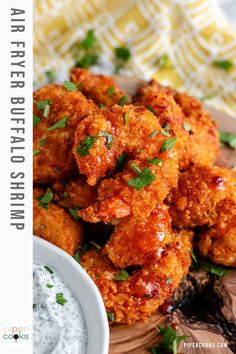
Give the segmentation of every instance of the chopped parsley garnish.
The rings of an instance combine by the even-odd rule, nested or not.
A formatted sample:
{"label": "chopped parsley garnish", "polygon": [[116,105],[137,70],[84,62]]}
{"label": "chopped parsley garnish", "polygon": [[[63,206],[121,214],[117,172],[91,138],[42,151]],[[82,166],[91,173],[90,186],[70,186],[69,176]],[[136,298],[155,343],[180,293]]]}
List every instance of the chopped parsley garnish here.
{"label": "chopped parsley garnish", "polygon": [[104,104],[100,103],[99,106],[101,108],[105,108],[106,110],[106,106]]}
{"label": "chopped parsley garnish", "polygon": [[151,171],[149,168],[144,168],[138,176],[138,177],[130,179],[127,183],[138,191],[144,187],[150,185],[156,178],[156,177]]}
{"label": "chopped parsley garnish", "polygon": [[38,206],[39,206],[45,209],[46,211],[48,208],[48,204],[52,201],[53,197],[53,193],[51,189],[49,188],[48,188],[44,195],[40,196],[36,198],[38,201]]}
{"label": "chopped parsley garnish", "polygon": [[44,110],[47,105],[49,106],[53,103],[52,102],[51,100],[40,100],[42,101],[37,101],[36,103],[38,111],[39,110]]}
{"label": "chopped parsley garnish", "polygon": [[106,137],[107,139],[107,146],[108,150],[110,150],[112,146],[113,140],[113,135],[107,132],[101,132],[97,135],[100,137]]}
{"label": "chopped parsley garnish", "polygon": [[97,54],[85,54],[82,58],[76,61],[75,67],[78,67],[87,69],[91,66],[96,64],[98,62],[98,58],[99,58]]}
{"label": "chopped parsley garnish", "polygon": [[115,54],[116,58],[120,59],[126,62],[131,59],[131,54],[130,50],[126,47],[117,47],[119,48],[115,48]]}
{"label": "chopped parsley garnish", "polygon": [[38,156],[36,155],[40,154],[40,150],[38,149],[34,149],[33,152],[33,156]]}
{"label": "chopped parsley garnish", "polygon": [[220,139],[221,143],[226,144],[228,144],[230,148],[235,149],[236,149],[236,135],[233,134],[228,132],[221,131],[220,134]]}
{"label": "chopped parsley garnish", "polygon": [[46,284],[47,288],[51,289],[52,288],[55,286],[51,284]]}
{"label": "chopped parsley garnish", "polygon": [[80,259],[81,257],[87,249],[88,247],[87,243],[85,241],[83,244],[79,246],[79,250],[74,254],[73,258],[79,263],[80,263]]}
{"label": "chopped parsley garnish", "polygon": [[158,59],[157,62],[159,69],[166,68],[168,66],[169,62],[169,56],[165,53],[166,54],[162,54]]}
{"label": "chopped parsley garnish", "polygon": [[132,170],[138,174],[141,174],[142,170],[134,163],[131,163],[130,166],[131,169],[132,167]]}
{"label": "chopped parsley garnish", "polygon": [[33,304],[33,310],[36,311],[37,307],[37,305],[35,304]]}
{"label": "chopped parsley garnish", "polygon": [[38,116],[34,115],[33,116],[33,126],[38,125],[41,121],[41,120]]}
{"label": "chopped parsley garnish", "polygon": [[183,127],[185,131],[191,131],[191,126],[187,123],[183,123]]}
{"label": "chopped parsley garnish", "polygon": [[64,82],[64,86],[67,90],[68,91],[73,91],[77,89],[77,85],[75,83],[65,80]]}
{"label": "chopped parsley garnish", "polygon": [[191,256],[193,261],[197,263],[198,262],[195,254],[192,248],[191,250]]}
{"label": "chopped parsley garnish", "polygon": [[96,140],[97,138],[97,136],[86,136],[76,148],[76,152],[82,157],[89,155],[89,151],[92,146]]}
{"label": "chopped parsley garnish", "polygon": [[158,134],[158,132],[159,131],[155,130],[153,132],[149,134],[149,137],[152,138]]}
{"label": "chopped parsley garnish", "polygon": [[89,29],[91,30],[88,30],[85,37],[77,47],[77,50],[75,54],[75,58],[76,64],[75,62],[75,67],[79,67],[87,69],[88,68],[93,65],[97,63],[99,58],[98,53],[98,44],[96,39],[95,34],[93,29]]}
{"label": "chopped parsley garnish", "polygon": [[90,241],[90,242],[95,248],[100,250],[102,247],[93,241]]}
{"label": "chopped parsley garnish", "polygon": [[165,283],[168,285],[172,283],[172,279],[170,278],[168,279],[167,279]]}
{"label": "chopped parsley garnish", "polygon": [[56,296],[56,302],[61,305],[64,306],[64,304],[68,301],[63,297],[63,293],[57,293]]}
{"label": "chopped parsley garnish", "polygon": [[126,112],[124,112],[123,121],[124,119],[124,125],[127,125],[128,121],[128,113]]}
{"label": "chopped parsley garnish", "polygon": [[124,106],[127,101],[128,101],[128,97],[125,95],[124,95],[119,99],[118,104],[118,105],[123,106]]}
{"label": "chopped parsley garnish", "polygon": [[70,117],[66,116],[65,117],[61,119],[61,120],[57,122],[49,128],[46,130],[50,131],[54,131],[53,130],[65,128],[66,126],[67,121],[69,118]]}
{"label": "chopped parsley garnish", "polygon": [[39,147],[41,147],[45,144],[48,139],[48,137],[45,137],[39,141]]}
{"label": "chopped parsley garnish", "polygon": [[163,142],[160,148],[160,149],[161,154],[162,152],[170,150],[174,145],[176,141],[176,138],[172,137],[173,138],[169,138]]}
{"label": "chopped parsley garnish", "polygon": [[164,136],[169,137],[170,135],[170,133],[169,132],[162,129],[161,128],[160,133]]}
{"label": "chopped parsley garnish", "polygon": [[45,72],[46,75],[48,79],[49,84],[50,83],[54,82],[56,78],[56,74],[54,70],[49,70]]}
{"label": "chopped parsley garnish", "polygon": [[112,86],[108,88],[107,92],[109,97],[112,97],[115,91],[115,87],[113,86]]}
{"label": "chopped parsley garnish", "polygon": [[204,95],[200,97],[200,100],[203,101],[209,100],[214,98],[216,96],[213,94],[207,94],[209,95]]}
{"label": "chopped parsley garnish", "polygon": [[46,265],[46,266],[43,267],[51,274],[55,273],[51,270],[51,268]]}
{"label": "chopped parsley garnish", "polygon": [[195,260],[192,256],[193,260],[191,267],[194,269],[202,269],[206,271],[219,277],[221,277],[228,274],[232,272],[232,269],[222,266],[214,264],[208,261],[206,261],[200,258],[197,258],[195,255]]}
{"label": "chopped parsley garnish", "polygon": [[172,327],[168,326],[166,327],[159,325],[158,327],[162,336],[162,340],[161,341],[157,346],[149,348],[149,351],[153,354],[162,354],[170,353],[177,354],[177,349],[178,343],[184,340],[189,338],[189,336],[177,336],[176,332]]}
{"label": "chopped parsley garnish", "polygon": [[228,71],[233,67],[233,63],[231,61],[227,60],[214,60],[212,63],[213,66],[217,67],[226,71]]}
{"label": "chopped parsley garnish", "polygon": [[82,42],[83,43],[81,43],[84,48],[89,48],[93,46],[95,44],[96,40],[94,33],[94,31],[95,30],[91,29],[87,32],[86,36]]}
{"label": "chopped parsley garnish", "polygon": [[169,124],[165,124],[164,128],[166,131],[170,131],[171,130]]}
{"label": "chopped parsley garnish", "polygon": [[161,166],[163,165],[163,160],[159,158],[147,158],[148,162],[152,165],[156,165]]}
{"label": "chopped parsley garnish", "polygon": [[151,105],[147,105],[147,107],[146,108],[155,115],[156,115],[156,111],[155,110]]}
{"label": "chopped parsley garnish", "polygon": [[107,312],[107,316],[109,320],[111,320],[113,323],[115,321],[115,317],[113,312]]}
{"label": "chopped parsley garnish", "polygon": [[78,214],[77,213],[79,209],[80,208],[76,208],[72,209],[74,208],[69,208],[69,212],[71,216],[72,216],[74,220],[78,221],[80,218]]}
{"label": "chopped parsley garnish", "polygon": [[117,168],[120,169],[122,168],[123,164],[126,160],[126,155],[127,154],[123,153],[118,157],[117,162]]}
{"label": "chopped parsley garnish", "polygon": [[50,109],[50,105],[46,105],[43,111],[43,116],[46,118],[48,118]]}
{"label": "chopped parsley garnish", "polygon": [[129,275],[129,274],[126,270],[122,269],[121,271],[120,269],[120,272],[114,276],[114,279],[119,281],[123,281],[128,279]]}

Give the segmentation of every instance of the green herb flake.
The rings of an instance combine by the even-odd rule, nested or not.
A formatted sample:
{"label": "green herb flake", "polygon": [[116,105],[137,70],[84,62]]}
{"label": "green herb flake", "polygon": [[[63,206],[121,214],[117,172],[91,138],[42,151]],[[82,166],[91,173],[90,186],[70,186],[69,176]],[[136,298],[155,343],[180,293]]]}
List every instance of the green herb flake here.
{"label": "green herb flake", "polygon": [[178,343],[184,340],[189,338],[189,336],[177,336],[176,331],[171,327],[170,326],[166,327],[160,325],[159,328],[161,336],[162,334],[162,339],[160,343],[155,347],[153,347],[149,348],[149,351],[153,354],[170,353],[177,354],[177,349]]}
{"label": "green herb flake", "polygon": [[170,150],[174,145],[176,141],[176,138],[172,137],[173,138],[169,138],[163,142],[160,148],[160,153],[162,153],[162,152]]}
{"label": "green herb flake", "polygon": [[201,101],[204,101],[213,99],[215,96],[214,94],[206,94],[208,95],[204,95],[199,98]]}
{"label": "green herb flake", "polygon": [[158,133],[158,130],[154,130],[153,132],[149,134],[150,139],[151,138],[155,137]]}
{"label": "green herb flake", "polygon": [[37,305],[35,304],[33,304],[33,311],[36,311],[37,307]]}
{"label": "green herb flake", "polygon": [[169,63],[169,58],[168,54],[164,53],[166,54],[162,54],[158,59],[157,62],[159,69],[162,69],[167,67]]}
{"label": "green herb flake", "polygon": [[147,160],[151,165],[155,165],[162,166],[163,164],[163,160],[158,158],[147,158]]}
{"label": "green herb flake", "polygon": [[109,320],[111,320],[113,323],[115,321],[115,317],[113,312],[107,312],[107,316]]}
{"label": "green herb flake", "polygon": [[86,136],[76,148],[76,152],[82,157],[89,155],[89,151],[92,146],[96,140],[97,138],[97,136]]}
{"label": "green herb flake", "polygon": [[146,108],[155,115],[156,115],[156,111],[155,110],[151,105],[147,105],[147,107]]}
{"label": "green herb flake", "polygon": [[39,153],[40,155],[40,150],[38,149],[34,149],[33,152],[33,157],[38,155]]}
{"label": "green herb flake", "polygon": [[202,269],[206,271],[219,277],[221,277],[231,273],[233,269],[222,266],[214,264],[208,261],[206,261],[200,258],[200,259],[197,258],[195,262],[195,259],[191,266],[194,269]]}
{"label": "green herb flake", "polygon": [[51,284],[46,284],[47,288],[51,289],[52,288],[55,286]]}
{"label": "green herb flake", "polygon": [[169,132],[162,129],[161,128],[160,133],[164,136],[169,137],[170,135],[170,133]]}
{"label": "green herb flake", "polygon": [[51,274],[53,274],[54,273],[51,268],[46,265],[46,266],[43,267]]}
{"label": "green herb flake", "polygon": [[189,132],[190,130],[191,132],[191,126],[187,123],[183,123],[183,126],[184,130]]}
{"label": "green herb flake", "polygon": [[115,92],[115,88],[116,87],[112,86],[108,88],[107,92],[109,97],[112,97]]}
{"label": "green herb flake", "polygon": [[100,250],[102,247],[93,241],[90,241],[90,242],[96,249]]}
{"label": "green herb flake", "polygon": [[91,29],[87,32],[86,36],[82,42],[82,46],[85,48],[89,48],[93,46],[96,42],[96,38],[94,32],[94,31],[95,30]]}
{"label": "green herb flake", "polygon": [[229,71],[234,65],[231,61],[227,60],[214,60],[212,63],[212,65],[226,71]]}
{"label": "green herb flake", "polygon": [[170,131],[171,129],[169,125],[170,124],[165,124],[164,128],[166,131]]}
{"label": "green herb flake", "polygon": [[107,132],[101,132],[97,135],[100,137],[104,137],[107,138],[107,146],[108,150],[110,150],[112,146],[113,140],[113,135]]}
{"label": "green herb flake", "polygon": [[151,171],[149,168],[144,168],[142,172],[140,173],[138,177],[131,179],[127,182],[128,184],[129,185],[133,187],[138,191],[144,187],[150,185],[156,178],[156,177]]}
{"label": "green herb flake", "polygon": [[167,279],[165,283],[168,285],[172,283],[174,281],[170,278],[168,279]]}
{"label": "green herb flake", "polygon": [[79,264],[80,262],[81,257],[87,249],[88,247],[88,245],[85,241],[83,244],[79,246],[79,249],[74,255],[73,257]]}
{"label": "green herb flake", "polygon": [[57,129],[61,129],[66,127],[67,122],[69,118],[70,117],[66,116],[65,117],[61,119],[61,120],[57,122],[49,128],[48,127],[47,131],[52,131]]}
{"label": "green herb flake", "polygon": [[124,95],[119,99],[118,104],[118,105],[123,106],[125,105],[126,102],[127,104],[128,98],[126,95]]}
{"label": "green herb flake", "polygon": [[191,254],[192,260],[197,263],[198,262],[195,254],[192,248],[190,252],[191,252]]}
{"label": "green herb flake", "polygon": [[118,169],[121,169],[123,165],[123,164],[126,160],[126,155],[127,154],[123,153],[118,157],[117,161],[117,165],[116,163]]}
{"label": "green herb flake", "polygon": [[68,301],[64,298],[63,293],[57,293],[56,296],[56,302],[61,305],[64,306],[64,304]]}
{"label": "green herb flake", "polygon": [[45,100],[37,101],[35,102],[37,106],[37,109],[40,110],[45,110],[46,105],[47,106],[50,106],[52,103],[52,101],[48,99],[49,100]]}
{"label": "green herb flake", "polygon": [[125,125],[127,125],[128,121],[128,113],[126,112],[125,111],[123,116],[124,124]]}
{"label": "green herb flake", "polygon": [[116,58],[126,62],[130,60],[131,56],[131,54],[130,50],[126,47],[117,47],[119,48],[115,48],[115,54]]}
{"label": "green herb flake", "polygon": [[220,134],[220,139],[221,143],[226,144],[228,144],[229,147],[233,149],[236,149],[236,135],[233,134],[228,132],[221,131]]}
{"label": "green herb flake", "polygon": [[45,72],[45,74],[47,78],[49,83],[50,83],[54,82],[56,78],[56,74],[54,70],[49,70]]}
{"label": "green herb flake", "polygon": [[38,201],[38,206],[39,206],[45,209],[46,211],[48,208],[48,204],[52,201],[53,197],[53,193],[51,189],[49,188],[48,188],[44,195],[40,196],[36,198]]}
{"label": "green herb flake", "polygon": [[77,85],[74,83],[70,81],[65,80],[64,82],[64,86],[67,90],[68,91],[73,91],[77,89]]}
{"label": "green herb flake", "polygon": [[48,139],[48,137],[45,137],[39,141],[39,147],[41,147],[45,144]]}
{"label": "green herb flake", "polygon": [[99,58],[97,54],[85,54],[85,55],[80,58],[80,59],[76,61],[75,67],[79,67],[82,68],[87,69],[91,66],[96,64],[98,62],[98,58]]}
{"label": "green herb flake", "polygon": [[138,175],[142,173],[142,171],[135,163],[131,163],[130,166],[131,169],[138,174]]}
{"label": "green herb flake", "polygon": [[48,118],[50,109],[50,105],[46,105],[43,111],[43,116],[46,118]]}
{"label": "green herb flake", "polygon": [[77,212],[78,212],[79,208],[76,208],[72,209],[74,208],[69,208],[69,212],[72,217],[75,221],[78,221],[80,218]]}
{"label": "green herb flake", "polygon": [[34,126],[38,125],[41,121],[41,120],[37,115],[33,115],[33,126]]}
{"label": "green herb flake", "polygon": [[105,108],[107,108],[104,104],[100,103],[99,106],[101,108],[107,109]]}
{"label": "green herb flake", "polygon": [[119,273],[114,276],[114,279],[118,281],[123,281],[128,279],[129,275],[129,273],[125,270],[123,269],[119,271]]}

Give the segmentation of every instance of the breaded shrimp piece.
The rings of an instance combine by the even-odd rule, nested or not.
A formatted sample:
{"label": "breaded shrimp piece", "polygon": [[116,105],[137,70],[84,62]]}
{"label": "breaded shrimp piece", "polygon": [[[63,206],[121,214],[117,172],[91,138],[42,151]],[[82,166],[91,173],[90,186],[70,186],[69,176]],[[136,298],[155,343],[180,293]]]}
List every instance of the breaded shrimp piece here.
{"label": "breaded shrimp piece", "polygon": [[120,90],[118,86],[116,85],[114,80],[111,77],[99,74],[97,75],[94,74],[85,69],[79,68],[72,68],[70,74],[70,80],[79,86],[83,94],[87,97],[92,99],[95,103],[104,105],[109,108],[116,104],[123,103],[121,102],[127,103],[131,102],[131,97],[126,93]]}
{"label": "breaded shrimp piece", "polygon": [[71,255],[74,255],[82,241],[84,236],[82,224],[73,220],[67,212],[61,207],[56,205],[52,202],[49,203],[47,209],[42,207],[39,202],[36,198],[45,194],[45,190],[36,188],[38,189],[34,189],[33,214],[33,229],[34,235],[38,236],[50,242],[58,247],[62,249]]}
{"label": "breaded shrimp piece", "polygon": [[114,265],[121,268],[125,268],[129,266],[151,264],[156,263],[161,257],[163,252],[173,241],[173,236],[171,226],[171,220],[168,212],[168,208],[160,202],[155,209],[147,219],[139,218],[131,216],[132,217],[125,218],[116,226],[114,232],[105,246],[104,250],[107,255]]}
{"label": "breaded shrimp piece", "polygon": [[73,178],[66,182],[57,182],[52,186],[53,194],[53,201],[57,204],[63,207],[68,208],[85,208],[94,202],[97,198],[97,192],[96,188],[91,186],[86,183],[86,179],[82,176],[78,176]]}
{"label": "breaded shrimp piece", "polygon": [[190,228],[206,225],[211,226],[216,223],[218,215],[218,204],[226,199],[230,199],[236,202],[236,179],[231,170],[216,166],[193,166],[190,170],[186,171],[180,175],[177,189],[173,190],[168,197],[168,200],[170,204],[170,213],[173,219],[174,226],[181,228],[185,227]]}
{"label": "breaded shrimp piece", "polygon": [[205,231],[199,235],[199,240],[198,245],[200,252],[204,257],[208,257],[215,263],[227,266],[236,267],[236,203],[231,200],[224,200],[223,202],[219,203],[217,212],[218,216],[216,224],[209,229]]}
{"label": "breaded shrimp piece", "polygon": [[74,151],[75,157],[81,174],[86,174],[88,184],[93,185],[101,178],[105,176],[107,172],[114,169],[117,163],[117,159],[122,153],[126,153],[129,158],[134,158],[145,159],[155,157],[159,154],[160,148],[167,137],[161,133],[161,127],[158,121],[157,117],[143,107],[135,107],[130,105],[125,107],[115,106],[109,110],[101,110],[101,113],[89,116],[80,123],[76,129]]}
{"label": "breaded shrimp piece", "polygon": [[176,93],[173,89],[162,87],[153,80],[149,84],[138,91],[137,97],[134,101],[134,105],[142,105],[154,111],[163,127],[167,125],[174,133],[178,139],[177,143],[178,151],[180,156],[179,161],[180,169],[185,169],[194,164],[212,164],[215,162],[219,152],[219,134],[217,130],[215,122],[212,121],[209,113],[204,110],[201,102],[185,93]]}
{"label": "breaded shrimp piece", "polygon": [[[127,166],[122,172],[118,173],[112,178],[102,180],[98,188],[98,198],[96,202],[92,204],[87,208],[78,212],[79,216],[86,221],[94,223],[101,221],[108,223],[117,223],[117,220],[132,215],[136,217],[147,218],[155,208],[158,202],[163,201],[167,195],[171,187],[177,186],[178,176],[178,155],[174,147],[171,150],[163,152],[157,156],[162,160],[162,166],[156,165],[150,165],[148,161],[133,160],[129,162]],[[143,172],[139,174],[133,170],[134,166],[138,170]],[[140,181],[145,183],[143,187],[138,185]],[[139,182],[135,186],[133,182]]]}
{"label": "breaded shrimp piece", "polygon": [[114,322],[131,324],[141,320],[144,321],[161,305],[167,298],[171,296],[187,272],[191,262],[190,249],[191,251],[191,244],[189,240],[192,236],[191,231],[182,231],[178,242],[164,251],[162,257],[157,263],[145,267],[130,274],[126,280],[116,280],[117,276],[119,277],[120,272],[101,251],[93,250],[85,252],[81,259],[81,263],[98,287],[106,307],[107,312],[114,313]]}
{"label": "breaded shrimp piece", "polygon": [[[34,93],[34,140],[33,144],[34,148],[34,156],[33,160],[34,170],[34,183],[52,183],[70,176],[72,169],[76,166],[72,152],[72,148],[74,140],[74,132],[77,125],[80,121],[88,115],[98,110],[98,108],[92,101],[88,100],[78,91],[68,91],[64,86],[58,85],[48,85],[38,90]],[[55,126],[56,122],[60,126]]]}

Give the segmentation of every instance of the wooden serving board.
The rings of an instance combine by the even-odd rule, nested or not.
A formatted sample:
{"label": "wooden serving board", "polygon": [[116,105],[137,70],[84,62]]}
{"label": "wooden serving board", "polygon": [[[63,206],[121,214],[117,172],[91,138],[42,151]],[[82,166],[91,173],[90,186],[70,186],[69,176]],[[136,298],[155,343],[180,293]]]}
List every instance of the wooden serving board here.
{"label": "wooden serving board", "polygon": [[[156,313],[150,317],[147,323],[137,323],[133,325],[114,325],[110,327],[110,345],[109,354],[149,354],[148,348],[157,343],[158,339],[157,330],[157,325],[164,322],[166,320],[165,316],[159,313]],[[206,105],[203,106],[211,113],[212,117],[218,124],[219,131],[227,131],[236,134],[236,119],[218,110]],[[139,87],[146,83],[143,81],[135,78],[119,77],[115,77],[115,79],[120,88],[132,95],[134,95]],[[236,151],[228,148],[223,148],[218,161],[218,164],[230,167],[236,166]],[[200,351],[185,349],[181,347],[181,353],[200,353]],[[233,293],[234,300],[230,302],[234,304],[236,308],[236,292]],[[210,353],[209,349],[203,349],[201,352],[205,354]],[[208,341],[212,341],[212,334],[210,331],[209,334]],[[232,353],[228,348],[224,353]],[[236,273],[234,273],[234,279],[236,279]],[[204,337],[205,342],[208,337]],[[218,354],[218,351],[213,352]]]}

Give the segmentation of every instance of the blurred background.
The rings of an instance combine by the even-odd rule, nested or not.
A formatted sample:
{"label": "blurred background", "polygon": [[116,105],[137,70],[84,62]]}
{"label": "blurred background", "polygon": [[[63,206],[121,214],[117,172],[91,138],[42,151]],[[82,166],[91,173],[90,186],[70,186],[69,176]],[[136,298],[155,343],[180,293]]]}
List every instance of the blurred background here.
{"label": "blurred background", "polygon": [[90,69],[94,72],[99,72],[111,75],[120,75],[133,76],[146,80],[154,78],[165,85],[169,85],[182,91],[186,91],[211,105],[236,117],[236,0],[81,0],[34,0],[34,85],[37,87],[48,82],[62,82],[67,78],[69,69],[74,65]]}

